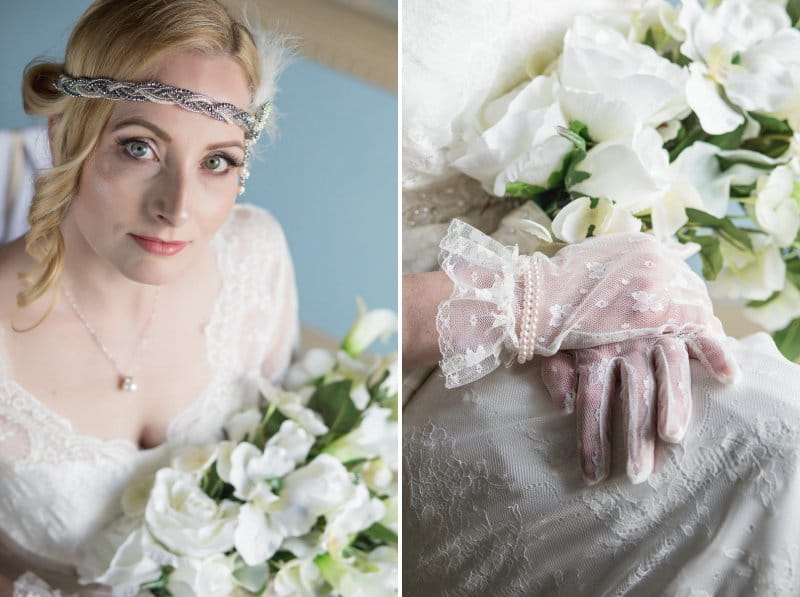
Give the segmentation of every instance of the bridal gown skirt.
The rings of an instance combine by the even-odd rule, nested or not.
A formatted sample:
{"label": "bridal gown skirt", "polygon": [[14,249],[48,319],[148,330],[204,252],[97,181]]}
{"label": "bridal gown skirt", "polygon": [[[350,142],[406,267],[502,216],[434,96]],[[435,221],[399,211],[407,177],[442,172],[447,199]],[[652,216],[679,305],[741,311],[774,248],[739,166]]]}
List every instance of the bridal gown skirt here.
{"label": "bridal gown skirt", "polygon": [[797,465],[800,452],[800,367],[781,357],[770,337],[762,332],[741,340],[729,339],[744,374],[736,387],[716,383],[696,361],[692,361],[693,420],[682,446],[657,443],[656,470],[647,482],[632,486],[625,476],[624,441],[613,422],[612,476],[592,488],[582,481],[577,454],[575,415],[562,414],[553,407],[540,377],[538,360],[498,370],[472,384],[448,391],[437,369],[416,392],[404,411],[403,593],[415,597],[479,596],[586,595],[774,596],[800,595],[800,482]]}

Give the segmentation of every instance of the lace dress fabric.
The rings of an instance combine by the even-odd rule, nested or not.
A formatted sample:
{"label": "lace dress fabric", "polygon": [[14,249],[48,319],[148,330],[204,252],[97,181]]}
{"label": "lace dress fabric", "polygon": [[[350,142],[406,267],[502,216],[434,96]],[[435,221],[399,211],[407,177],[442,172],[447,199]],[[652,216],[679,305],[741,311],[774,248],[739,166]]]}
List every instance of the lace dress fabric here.
{"label": "lace dress fabric", "polygon": [[[11,378],[4,363],[0,360],[0,563],[0,574],[6,575],[29,566],[55,587],[76,590],[74,567],[82,543],[119,512],[119,495],[129,480],[145,468],[158,466],[170,446],[177,443],[207,441],[218,438],[224,417],[258,398],[257,380],[260,374],[279,382],[299,341],[296,288],[292,263],[281,227],[268,212],[253,205],[237,205],[214,240],[222,286],[205,329],[206,348],[212,380],[190,406],[169,423],[166,444],[150,450],[139,450],[130,440],[100,440],[75,433],[69,421],[48,409]],[[35,594],[42,582],[30,573],[17,582],[17,594]]]}
{"label": "lace dress fabric", "polygon": [[[470,385],[446,391],[442,374],[433,374],[420,387],[404,410],[403,588],[416,597],[574,595],[786,596],[800,594],[800,473],[800,405],[794,389],[800,384],[800,367],[783,358],[768,335],[761,333],[731,343],[744,375],[735,387],[721,385],[692,360],[693,419],[683,445],[658,444],[654,475],[645,483],[633,486],[624,475],[625,452],[620,423],[614,426],[612,470],[620,472],[605,482],[589,488],[582,480],[578,463],[575,419],[552,406],[541,380],[538,358],[525,365],[498,369]],[[613,420],[622,421],[618,407]]]}

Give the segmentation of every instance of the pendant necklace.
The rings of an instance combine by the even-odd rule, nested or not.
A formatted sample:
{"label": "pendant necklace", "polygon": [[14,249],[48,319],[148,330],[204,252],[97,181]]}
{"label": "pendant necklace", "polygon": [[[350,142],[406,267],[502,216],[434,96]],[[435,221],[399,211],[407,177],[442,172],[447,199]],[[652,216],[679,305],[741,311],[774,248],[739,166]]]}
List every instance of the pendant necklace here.
{"label": "pendant necklace", "polygon": [[151,312],[142,332],[142,336],[136,344],[131,360],[130,374],[125,374],[110,351],[100,339],[94,329],[89,323],[81,311],[73,297],[62,283],[62,288],[74,312],[107,358],[111,363],[116,371],[118,376],[117,389],[127,392],[135,392],[139,388],[133,375],[137,363],[136,358],[141,347],[147,344],[147,340],[156,308],[160,288],[156,288]]}

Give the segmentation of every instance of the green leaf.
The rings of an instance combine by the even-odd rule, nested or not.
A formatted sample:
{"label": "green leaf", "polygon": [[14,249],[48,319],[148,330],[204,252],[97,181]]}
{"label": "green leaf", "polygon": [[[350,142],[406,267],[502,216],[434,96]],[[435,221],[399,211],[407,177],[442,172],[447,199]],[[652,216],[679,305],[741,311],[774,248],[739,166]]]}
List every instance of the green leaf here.
{"label": "green leaf", "polygon": [[686,212],[689,222],[702,226],[711,228],[717,230],[724,239],[734,245],[741,249],[747,249],[752,251],[753,247],[749,234],[744,230],[738,228],[734,222],[728,217],[722,218],[718,218],[701,210],[693,208],[686,208]]}
{"label": "green leaf", "polygon": [[206,471],[201,480],[199,485],[202,491],[212,499],[219,501],[233,494],[234,488],[230,485],[224,482],[220,477],[217,470],[216,462],[214,462]]}
{"label": "green leaf", "polygon": [[172,597],[172,593],[167,588],[170,576],[175,569],[174,567],[168,565],[166,566],[162,566],[161,571],[161,576],[156,580],[142,586],[143,589],[148,589],[155,597]]}
{"label": "green leaf", "polygon": [[309,400],[308,407],[319,413],[330,431],[319,441],[324,444],[347,433],[355,427],[359,420],[361,414],[350,398],[352,380],[343,380],[324,385],[317,389]]}
{"label": "green leaf", "polygon": [[787,12],[794,27],[798,27],[798,24],[800,24],[800,0],[788,0],[786,7]]}
{"label": "green leaf", "polygon": [[708,138],[709,142],[725,150],[729,150],[738,148],[742,142],[742,138],[747,122],[745,121],[732,131],[718,135],[713,135]]}
{"label": "green leaf", "polygon": [[587,238],[593,237],[595,228],[595,224],[590,224],[587,230]]}
{"label": "green leaf", "polygon": [[785,119],[781,120],[773,117],[755,112],[748,112],[751,118],[752,118],[758,122],[761,128],[761,134],[782,134],[790,136],[793,134],[791,127]]}
{"label": "green leaf", "polygon": [[588,129],[587,125],[581,121],[577,120],[571,120],[569,123],[569,129],[583,138],[586,143],[586,146],[593,142]]}
{"label": "green leaf", "polygon": [[723,224],[722,220],[704,211],[693,208],[686,208],[686,214],[690,222],[704,226],[714,228],[720,228]]}
{"label": "green leaf", "polygon": [[546,191],[546,189],[538,185],[534,185],[518,181],[506,183],[505,196],[510,197],[528,199],[533,199],[539,195]]}
{"label": "green leaf", "polygon": [[741,53],[739,52],[735,52],[731,60],[731,64],[737,65],[741,63]]}
{"label": "green leaf", "polygon": [[591,197],[590,200],[590,209],[595,209],[599,203],[599,199],[595,197]]}
{"label": "green leaf", "polygon": [[781,291],[774,291],[767,299],[761,300],[752,300],[747,302],[745,306],[755,308],[762,307],[770,303],[776,299],[781,293]]}
{"label": "green leaf", "polygon": [[789,281],[794,285],[800,289],[800,259],[796,258],[791,259],[786,262],[786,276]]}
{"label": "green leaf", "polygon": [[773,338],[778,348],[785,357],[792,361],[796,361],[800,355],[800,317],[790,323],[787,327],[775,333]]}
{"label": "green leaf", "polygon": [[564,127],[561,126],[557,127],[557,131],[560,135],[568,140],[574,144],[577,149],[585,153],[587,148],[586,141],[581,135],[574,131]]}
{"label": "green leaf", "polygon": [[730,185],[730,191],[731,197],[736,198],[746,198],[752,196],[754,192],[756,187],[756,182],[748,185]]}
{"label": "green leaf", "polygon": [[702,272],[705,279],[710,280],[714,280],[723,267],[723,260],[721,252],[719,239],[714,235],[699,236],[692,233],[679,234],[679,239],[683,242],[694,242],[700,245],[700,254],[702,265]]}
{"label": "green leaf", "polygon": [[377,522],[371,525],[370,527],[363,531],[363,533],[375,541],[387,544],[397,545],[398,539],[397,533],[396,533],[387,527]]}
{"label": "green leaf", "polygon": [[267,440],[278,432],[283,422],[288,418],[280,412],[274,404],[270,404],[264,413],[261,420],[253,433],[253,438],[249,441],[260,449],[263,450]]}

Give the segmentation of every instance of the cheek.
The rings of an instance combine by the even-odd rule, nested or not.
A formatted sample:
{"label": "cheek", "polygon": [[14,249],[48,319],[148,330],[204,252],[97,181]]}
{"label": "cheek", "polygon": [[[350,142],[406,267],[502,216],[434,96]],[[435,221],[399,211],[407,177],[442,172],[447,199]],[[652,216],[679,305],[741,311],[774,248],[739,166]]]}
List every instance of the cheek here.
{"label": "cheek", "polygon": [[226,191],[218,190],[208,194],[202,204],[195,212],[198,221],[198,225],[210,236],[214,234],[224,223],[231,211],[235,202],[237,194],[235,190],[231,191],[225,190]]}
{"label": "cheek", "polygon": [[134,196],[137,190],[141,188],[141,180],[136,183],[135,177],[131,176],[129,171],[119,167],[112,159],[100,158],[87,161],[81,173],[75,207],[83,220],[103,224],[107,229],[123,218],[127,207],[134,207],[137,203]]}

